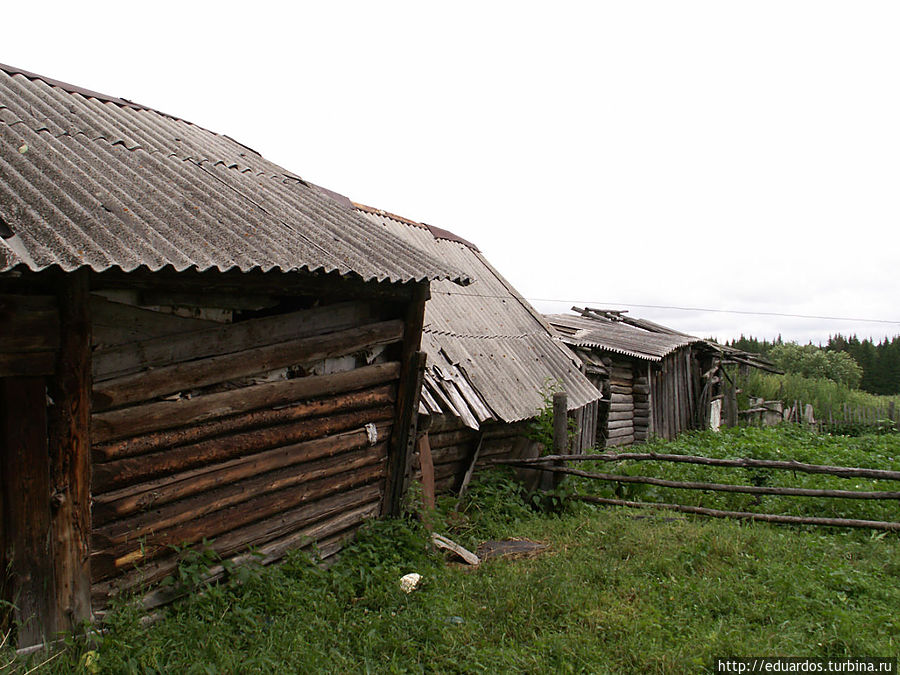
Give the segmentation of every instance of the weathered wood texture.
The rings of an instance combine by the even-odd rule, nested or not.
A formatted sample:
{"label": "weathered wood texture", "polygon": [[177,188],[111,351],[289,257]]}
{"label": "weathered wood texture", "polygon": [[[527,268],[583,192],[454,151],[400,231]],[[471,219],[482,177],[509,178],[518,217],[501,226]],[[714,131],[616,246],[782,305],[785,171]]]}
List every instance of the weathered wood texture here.
{"label": "weathered wood texture", "polygon": [[84,270],[68,275],[61,281],[59,299],[61,336],[56,376],[48,378],[48,395],[53,403],[48,410],[48,430],[51,496],[51,529],[56,585],[56,631],[70,632],[91,619],[90,582],[91,490],[90,416],[91,374],[91,327],[88,272]]}
{"label": "weathered wood texture", "polygon": [[29,377],[52,374],[55,370],[60,334],[58,304],[57,298],[50,296],[37,296],[0,294],[0,377]]}
{"label": "weathered wood texture", "polygon": [[41,377],[0,378],[0,477],[4,482],[0,487],[6,526],[5,531],[10,592],[15,602],[14,616],[17,626],[18,647],[23,648],[42,643],[55,634],[57,613],[52,540],[49,535],[51,523],[50,498],[50,469],[48,461],[46,395],[45,380]]}
{"label": "weathered wood texture", "polygon": [[[524,445],[531,445],[522,441],[528,433],[527,422],[511,424],[484,424],[482,430],[476,431],[464,426],[459,418],[448,419],[438,415],[431,426],[442,430],[434,433],[429,430],[428,439],[434,474],[435,490],[437,494],[458,491],[483,433],[483,437],[475,464],[475,473],[479,469],[490,465],[492,459],[519,457]],[[412,479],[421,481],[423,477],[420,458],[417,452],[412,459]]]}
{"label": "weathered wood texture", "polygon": [[681,432],[696,427],[698,400],[701,393],[699,389],[699,364],[693,347],[685,347],[665,357],[660,364],[654,366],[650,377],[651,421],[654,434],[662,438],[673,439]]}
{"label": "weathered wood texture", "polygon": [[[199,545],[204,540],[223,558],[244,556],[251,545],[272,559],[318,538],[339,547],[341,533],[354,531],[363,518],[380,514],[399,412],[405,348],[417,332],[404,302],[344,302],[226,324],[212,324],[133,308],[123,309],[101,300],[101,320],[119,313],[141,323],[126,339],[110,340],[108,329],[100,329],[105,340],[95,340],[92,475],[94,507],[91,564],[94,606],[103,606],[109,594],[159,580],[174,570],[179,560],[172,546]],[[245,305],[249,291],[233,302],[219,297],[218,305]],[[157,592],[148,607],[170,596]],[[160,316],[162,327],[151,328]]]}
{"label": "weathered wood texture", "polygon": [[420,350],[426,303],[430,296],[429,284],[415,284],[412,300],[407,306],[402,326],[404,339],[400,352],[401,370],[399,378],[399,387],[395,411],[395,427],[389,448],[388,469],[383,508],[385,514],[391,516],[399,515],[403,497],[410,482],[417,426],[418,410],[427,356]]}

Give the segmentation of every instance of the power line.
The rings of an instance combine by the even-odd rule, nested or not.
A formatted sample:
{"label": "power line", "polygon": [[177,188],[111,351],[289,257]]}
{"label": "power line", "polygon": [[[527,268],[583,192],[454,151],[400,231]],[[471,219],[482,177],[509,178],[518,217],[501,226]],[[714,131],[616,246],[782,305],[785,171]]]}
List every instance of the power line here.
{"label": "power line", "polygon": [[[860,322],[896,325],[900,325],[900,320],[891,320],[834,316],[797,314],[777,312],[738,310],[692,307],[673,306],[649,304],[613,302],[605,302],[593,300],[587,300],[540,298],[524,298],[530,302],[550,302],[576,304],[602,307],[607,306],[635,307],[684,311],[705,312],[759,316],[771,316],[789,318]],[[442,291],[432,291],[433,294],[440,294],[471,297],[503,299],[509,297],[505,295],[477,294]]]}

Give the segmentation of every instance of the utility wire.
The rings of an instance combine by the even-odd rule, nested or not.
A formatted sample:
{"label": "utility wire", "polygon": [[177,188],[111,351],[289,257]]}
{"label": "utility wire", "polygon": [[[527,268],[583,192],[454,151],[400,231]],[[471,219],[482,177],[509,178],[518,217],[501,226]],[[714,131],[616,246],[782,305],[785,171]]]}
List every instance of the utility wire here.
{"label": "utility wire", "polygon": [[[817,315],[810,315],[775,312],[721,309],[694,307],[687,307],[632,303],[612,302],[604,302],[593,300],[574,300],[543,298],[524,298],[530,302],[549,302],[566,303],[601,307],[610,306],[632,307],[688,311],[695,311],[758,316],[771,316],[792,318],[862,322],[895,325],[900,325],[900,320],[893,320]],[[432,294],[501,299],[510,297],[506,295],[477,294],[460,292],[438,291],[433,290]]]}

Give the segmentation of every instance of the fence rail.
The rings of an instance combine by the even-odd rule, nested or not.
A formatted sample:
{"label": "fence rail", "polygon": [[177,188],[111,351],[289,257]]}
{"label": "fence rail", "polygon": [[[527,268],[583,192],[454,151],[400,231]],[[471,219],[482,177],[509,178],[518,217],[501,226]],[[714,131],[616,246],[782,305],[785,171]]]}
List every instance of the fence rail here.
{"label": "fence rail", "polygon": [[[568,474],[605,482],[646,484],[670,488],[765,495],[861,499],[900,500],[900,491],[867,491],[745,485],[667,480],[648,476],[636,476],[585,471],[566,466],[561,462],[582,462],[586,461],[615,462],[626,460],[643,461],[679,462],[721,467],[771,469],[838,476],[845,478],[864,478],[900,481],[900,471],[812,464],[793,461],[765,460],[748,458],[726,459],[686,455],[651,453],[608,453],[588,455],[556,455],[526,459],[496,459],[493,463],[534,469],[557,474]],[[900,531],[900,522],[797,516],[721,510],[677,504],[632,501],[577,494],[573,499],[599,504],[672,510],[722,518],[735,518],[769,522],[848,527]]]}

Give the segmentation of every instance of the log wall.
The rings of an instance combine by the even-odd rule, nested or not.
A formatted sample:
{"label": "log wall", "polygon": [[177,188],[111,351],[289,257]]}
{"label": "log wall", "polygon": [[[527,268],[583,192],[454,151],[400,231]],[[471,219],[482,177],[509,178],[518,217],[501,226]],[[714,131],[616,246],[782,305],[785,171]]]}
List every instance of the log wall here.
{"label": "log wall", "polygon": [[[487,465],[492,458],[516,458],[528,456],[534,444],[526,438],[528,430],[527,422],[511,424],[486,423],[477,431],[467,427],[457,418],[450,416],[436,416],[428,433],[434,471],[435,489],[437,493],[454,492],[458,490],[477,448],[479,449],[476,464],[476,470]],[[418,451],[413,458],[413,479],[422,481],[422,471]]]}
{"label": "log wall", "polygon": [[[93,297],[92,479],[93,519],[91,563],[93,608],[102,607],[112,593],[154,582],[175,570],[179,559],[175,548],[205,541],[221,557],[234,557],[254,546],[272,561],[289,549],[317,540],[323,552],[332,552],[367,517],[380,515],[384,498],[388,452],[397,411],[401,351],[408,310],[402,303],[365,300],[275,312],[258,318],[229,322],[230,312],[189,312],[194,317],[215,317],[217,321],[179,316],[163,307],[143,308]],[[230,307],[246,306],[239,297],[231,297]]]}
{"label": "log wall", "polygon": [[606,446],[611,447],[625,446],[634,444],[638,430],[642,428],[637,422],[635,416],[635,389],[636,371],[640,372],[637,360],[619,356],[613,356],[610,361],[609,372],[609,382],[610,398],[606,429]]}

